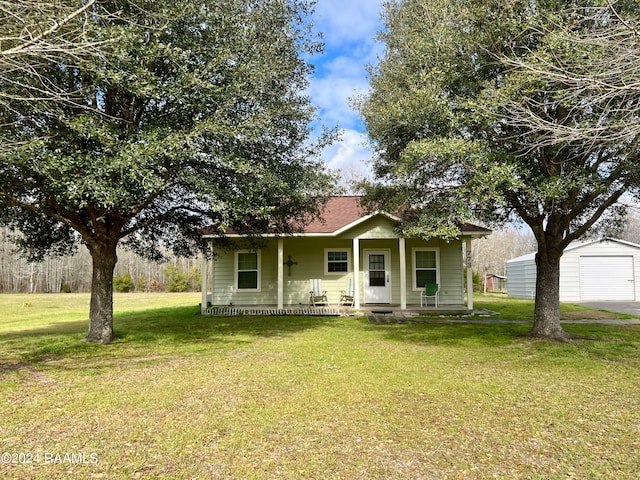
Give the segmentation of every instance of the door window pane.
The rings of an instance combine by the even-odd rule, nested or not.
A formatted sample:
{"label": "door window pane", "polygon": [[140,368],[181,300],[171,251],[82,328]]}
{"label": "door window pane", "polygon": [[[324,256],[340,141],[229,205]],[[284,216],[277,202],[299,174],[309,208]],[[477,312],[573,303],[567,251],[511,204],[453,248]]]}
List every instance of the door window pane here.
{"label": "door window pane", "polygon": [[380,271],[376,270],[372,271],[370,269],[369,274],[369,286],[376,287],[382,287],[386,286],[385,279],[385,271]]}
{"label": "door window pane", "polygon": [[384,255],[369,255],[369,270],[385,270],[385,268]]}

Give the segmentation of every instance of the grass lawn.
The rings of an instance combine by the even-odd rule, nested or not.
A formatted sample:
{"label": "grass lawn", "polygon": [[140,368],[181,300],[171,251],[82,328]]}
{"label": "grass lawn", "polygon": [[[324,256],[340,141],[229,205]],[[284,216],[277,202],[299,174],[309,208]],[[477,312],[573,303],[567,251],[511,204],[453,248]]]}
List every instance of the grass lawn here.
{"label": "grass lawn", "polygon": [[[116,342],[107,347],[80,342],[87,330],[88,295],[0,295],[0,478],[23,479],[584,479],[640,479],[640,325],[566,324],[567,331],[597,338],[564,345],[527,338],[528,324],[371,324],[364,318],[314,317],[200,317],[197,294],[116,294]],[[478,306],[487,306],[497,299],[478,299]]]}
{"label": "grass lawn", "polygon": [[[534,315],[534,302],[529,300],[510,298],[503,294],[476,294],[475,307],[488,310],[497,313],[490,318],[498,319],[533,321]],[[562,303],[560,304],[561,320],[566,321],[588,319],[631,319],[638,318],[631,315],[601,310],[597,310],[578,305]]]}

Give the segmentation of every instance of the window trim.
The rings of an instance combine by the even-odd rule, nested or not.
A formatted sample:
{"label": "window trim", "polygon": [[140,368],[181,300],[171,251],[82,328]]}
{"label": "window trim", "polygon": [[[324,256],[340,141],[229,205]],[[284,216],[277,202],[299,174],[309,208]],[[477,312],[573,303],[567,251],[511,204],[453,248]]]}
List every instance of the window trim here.
{"label": "window trim", "polygon": [[[421,247],[417,248],[412,248],[412,290],[415,292],[423,291],[424,287],[417,287],[417,267],[416,252],[431,251],[435,252],[435,259],[436,283],[440,284],[440,249],[437,247]],[[420,270],[426,270],[425,268]]]}
{"label": "window trim", "polygon": [[[234,256],[234,292],[261,292],[261,250],[236,250]],[[244,271],[257,271],[257,288],[239,288],[238,283],[240,270],[239,269],[239,255],[247,253],[255,253],[257,256],[257,268],[254,270],[241,270]]]}
{"label": "window trim", "polygon": [[[351,273],[352,269],[351,261],[351,257],[352,257],[350,248],[324,248],[324,275],[345,275]],[[328,267],[329,265],[329,252],[347,252],[347,261],[346,259],[347,266],[347,270],[338,272],[330,272]]]}

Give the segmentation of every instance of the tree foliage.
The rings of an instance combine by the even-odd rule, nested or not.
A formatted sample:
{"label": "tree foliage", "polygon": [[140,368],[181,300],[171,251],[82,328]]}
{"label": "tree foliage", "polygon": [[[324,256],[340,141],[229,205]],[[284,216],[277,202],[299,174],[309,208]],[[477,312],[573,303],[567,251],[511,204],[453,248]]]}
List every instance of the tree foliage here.
{"label": "tree foliage", "polygon": [[[639,19],[635,2],[618,2],[614,11],[608,3],[596,1],[493,1],[405,0],[386,4],[385,26],[380,38],[386,43],[385,57],[371,73],[371,93],[359,103],[376,152],[374,165],[377,182],[367,186],[370,202],[406,212],[405,233],[423,236],[456,236],[459,224],[473,218],[502,222],[516,218],[529,225],[537,241],[537,291],[534,335],[567,339],[559,323],[559,261],[563,250],[606,216],[616,216],[616,203],[624,193],[637,194],[639,131],[624,131],[624,123],[637,123],[638,103],[630,100],[636,91],[619,92],[615,85],[629,78],[607,58],[618,37]],[[624,32],[627,58],[638,58],[638,45]]]}
{"label": "tree foliage", "polygon": [[[330,135],[310,144],[308,127],[315,115],[305,91],[311,66],[301,58],[322,48],[311,35],[308,20],[312,8],[303,0],[230,0],[195,2],[180,0],[173,2],[98,0],[87,18],[71,19],[84,22],[84,32],[99,51],[94,55],[59,54],[41,61],[38,78],[22,70],[13,70],[0,77],[0,89],[9,93],[9,103],[0,104],[0,122],[6,126],[2,135],[13,148],[0,150],[0,220],[23,233],[23,246],[33,258],[66,250],[78,240],[86,244],[94,260],[89,340],[108,342],[113,338],[111,290],[117,245],[121,242],[148,257],[160,259],[163,244],[177,254],[191,254],[204,245],[198,231],[212,222],[221,234],[228,225],[245,232],[290,229],[290,218],[309,220],[306,214],[317,212],[318,204],[308,199],[324,197],[332,183],[316,156]],[[33,85],[43,79],[73,100],[21,98],[22,84]]]}

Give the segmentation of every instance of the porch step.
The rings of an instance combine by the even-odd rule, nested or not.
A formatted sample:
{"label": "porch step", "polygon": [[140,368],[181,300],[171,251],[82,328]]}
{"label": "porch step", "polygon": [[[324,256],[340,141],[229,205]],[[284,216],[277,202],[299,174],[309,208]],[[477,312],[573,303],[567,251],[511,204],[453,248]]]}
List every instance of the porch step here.
{"label": "porch step", "polygon": [[351,314],[351,308],[339,307],[290,307],[281,309],[270,307],[251,307],[216,306],[210,307],[206,310],[206,315],[223,316],[242,316],[246,315],[277,316],[289,315],[304,316],[342,316]]}

